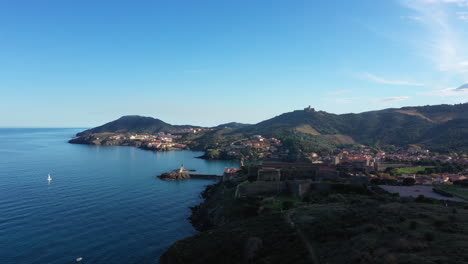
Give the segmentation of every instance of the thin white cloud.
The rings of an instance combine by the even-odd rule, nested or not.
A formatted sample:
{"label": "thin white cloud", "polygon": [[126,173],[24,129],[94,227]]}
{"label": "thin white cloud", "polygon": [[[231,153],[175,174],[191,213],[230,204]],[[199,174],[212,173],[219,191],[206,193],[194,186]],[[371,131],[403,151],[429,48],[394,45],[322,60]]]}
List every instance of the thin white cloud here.
{"label": "thin white cloud", "polygon": [[423,94],[425,94],[428,95],[446,97],[453,97],[457,96],[458,97],[463,96],[467,96],[468,94],[468,83],[457,88],[449,88],[431,91]]}
{"label": "thin white cloud", "polygon": [[405,96],[398,96],[394,97],[391,97],[381,98],[375,101],[378,102],[382,103],[387,102],[396,102],[406,100],[410,98],[411,97]]}
{"label": "thin white cloud", "polygon": [[415,16],[421,17],[420,23],[427,29],[429,36],[417,41],[418,45],[418,50],[426,57],[430,59],[434,63],[436,68],[443,72],[464,73],[465,69],[460,66],[460,61],[464,61],[468,59],[468,55],[465,48],[466,44],[463,38],[463,33],[457,27],[455,21],[458,19],[465,19],[464,14],[457,14],[455,10],[461,12],[460,7],[464,6],[468,6],[468,0],[401,0],[404,6],[416,12]]}
{"label": "thin white cloud", "polygon": [[424,84],[422,83],[414,82],[403,80],[392,80],[380,77],[370,73],[364,73],[363,76],[366,79],[373,82],[384,84],[392,85],[409,86],[424,86]]}
{"label": "thin white cloud", "polygon": [[468,6],[468,0],[418,0],[424,3],[434,4],[435,3],[457,4],[457,5],[462,7],[467,6]]}

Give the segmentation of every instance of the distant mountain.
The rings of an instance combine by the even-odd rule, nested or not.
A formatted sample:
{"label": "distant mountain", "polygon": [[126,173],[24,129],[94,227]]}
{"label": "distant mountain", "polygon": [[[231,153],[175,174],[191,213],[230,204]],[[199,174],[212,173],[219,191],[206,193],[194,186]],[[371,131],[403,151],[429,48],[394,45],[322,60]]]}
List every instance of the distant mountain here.
{"label": "distant mountain", "polygon": [[[381,110],[384,111],[390,111],[402,113],[404,114],[417,116],[423,119],[436,123],[442,123],[451,120],[460,118],[464,118],[468,116],[468,103],[463,104],[449,105],[446,104],[440,105],[427,106],[411,107],[405,107],[398,109],[393,109]],[[457,88],[459,90],[468,89],[468,84],[467,84]]]}
{"label": "distant mountain", "polygon": [[[347,114],[337,115],[308,108],[283,114],[268,120],[263,121],[257,124],[239,129],[237,133],[241,132],[247,134],[259,134],[270,136],[284,137],[292,132],[302,134],[307,134],[321,140],[321,144],[332,144],[336,145],[358,143],[369,145],[396,145],[401,146],[409,144],[418,144],[429,145],[433,136],[434,138],[433,146],[443,141],[444,133],[451,129],[450,136],[458,135],[452,141],[460,143],[464,142],[463,138],[468,138],[468,132],[455,124],[466,122],[462,119],[468,117],[468,103],[455,105],[443,105],[412,107],[406,107],[398,109],[387,109],[356,114]],[[453,149],[459,149],[463,146],[453,145]],[[437,145],[439,150],[444,150],[443,146]]]}
{"label": "distant mountain", "polygon": [[465,118],[461,119],[456,119],[448,121],[444,123],[439,124],[430,129],[423,138],[423,140],[421,143],[427,146],[432,150],[441,152],[454,151],[459,151],[468,152],[468,119]]}
{"label": "distant mountain", "polygon": [[332,141],[338,144],[359,142],[365,144],[377,144],[381,145],[386,144],[407,144],[415,141],[423,132],[433,126],[431,122],[421,118],[396,112],[369,112],[358,114],[348,114],[338,115],[320,111],[298,110],[293,112],[287,113],[245,128],[241,129],[242,133],[253,134],[260,134],[270,136],[280,136],[291,131],[317,136],[326,136]]}
{"label": "distant mountain", "polygon": [[223,129],[221,128],[240,128],[250,126],[249,124],[245,124],[236,122],[231,122],[229,123],[221,124],[213,128]]}
{"label": "distant mountain", "polygon": [[[239,139],[257,134],[269,137],[277,137],[287,141],[292,146],[305,151],[330,149],[343,144],[364,144],[374,146],[392,145],[403,146],[410,144],[417,144],[435,149],[443,152],[457,150],[468,150],[468,103],[453,105],[440,105],[396,108],[353,114],[333,114],[322,111],[316,111],[312,108],[285,113],[270,119],[251,125],[233,122],[216,126],[214,131],[207,131],[187,136],[193,147],[200,149],[215,148]],[[155,118],[138,116],[125,116],[116,120],[98,127],[81,132],[76,136],[84,136],[96,133],[108,132],[117,133],[143,133],[174,132],[183,128],[189,128],[194,126],[180,126],[172,125]]]}
{"label": "distant mountain", "polygon": [[130,115],[128,116],[124,116],[114,121],[110,122],[98,127],[87,130],[77,134],[77,136],[83,136],[96,133],[110,132],[113,133],[147,133],[168,132],[176,130],[176,127],[160,120],[154,118],[135,115]]}

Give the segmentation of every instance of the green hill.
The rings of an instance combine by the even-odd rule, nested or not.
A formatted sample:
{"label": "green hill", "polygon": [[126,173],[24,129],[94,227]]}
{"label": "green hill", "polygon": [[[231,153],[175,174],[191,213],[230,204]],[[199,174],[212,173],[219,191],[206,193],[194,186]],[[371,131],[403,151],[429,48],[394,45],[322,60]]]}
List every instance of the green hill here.
{"label": "green hill", "polygon": [[429,147],[431,150],[443,152],[450,151],[457,151],[468,152],[468,119],[455,119],[438,125],[429,130],[423,138],[423,144]]}
{"label": "green hill", "polygon": [[[397,109],[389,109],[353,114],[343,114],[339,115],[315,110],[311,108],[285,113],[267,120],[251,125],[232,122],[214,127],[210,130],[186,136],[191,146],[197,149],[217,148],[239,139],[257,134],[269,137],[278,137],[298,151],[318,151],[332,149],[339,145],[352,144],[363,144],[373,146],[393,145],[400,146],[415,144],[427,147],[442,152],[447,152],[460,150],[467,151],[468,147],[468,103],[453,105],[442,105],[411,107],[405,107]],[[133,116],[125,116],[119,119],[95,128],[81,132],[76,136],[84,136],[97,133],[109,132],[114,133],[143,133],[174,132],[183,128],[188,128],[194,126],[176,126],[151,117]]]}
{"label": "green hill", "polygon": [[135,115],[129,116],[124,116],[116,120],[95,128],[87,130],[77,134],[77,136],[83,136],[91,134],[107,132],[118,133],[155,133],[163,131],[167,132],[176,130],[176,127],[160,120],[155,118],[139,116]]}
{"label": "green hill", "polygon": [[318,137],[325,136],[332,142],[339,144],[341,138],[346,137],[348,142],[358,142],[363,144],[376,145],[384,145],[388,144],[401,145],[417,142],[421,136],[434,126],[432,122],[416,116],[393,112],[381,111],[383,112],[369,112],[357,114],[346,114],[340,115],[332,114],[321,111],[300,110],[284,114],[248,127],[243,128],[237,131],[247,134],[259,134],[269,136],[283,137],[292,132],[307,134]]}

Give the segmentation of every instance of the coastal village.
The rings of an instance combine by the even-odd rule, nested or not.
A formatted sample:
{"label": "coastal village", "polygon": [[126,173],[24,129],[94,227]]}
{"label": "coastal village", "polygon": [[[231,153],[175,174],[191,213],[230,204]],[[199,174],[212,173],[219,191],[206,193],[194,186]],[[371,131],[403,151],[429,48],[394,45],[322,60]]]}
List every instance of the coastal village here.
{"label": "coastal village", "polygon": [[[327,153],[307,153],[303,160],[284,163],[291,167],[295,164],[307,164],[312,168],[317,168],[322,171],[332,172],[340,176],[365,178],[369,181],[380,181],[393,184],[400,184],[413,180],[415,184],[429,185],[434,184],[451,184],[456,181],[468,180],[468,155],[455,153],[449,154],[432,153],[430,150],[416,147],[387,149],[383,150],[373,148],[363,145],[355,145],[349,147],[339,148]],[[223,159],[249,161],[255,164],[267,164],[275,161],[278,165],[287,160],[290,150],[284,147],[281,140],[273,137],[265,137],[261,135],[255,135],[234,141],[224,146],[218,146],[217,151],[223,153]],[[116,134],[106,135],[102,138],[96,138],[104,144],[113,145],[134,145],[147,150],[159,151],[182,150],[190,149],[184,136],[212,130],[212,128],[190,128],[171,133],[160,132],[155,134]],[[227,174],[232,175],[236,168],[227,168]],[[265,166],[260,166],[260,170],[265,171]]]}
{"label": "coastal village", "polygon": [[[256,130],[239,130],[225,126],[212,128],[186,127],[173,127],[162,132],[148,133],[134,131],[161,131],[161,128],[141,129],[126,133],[106,132],[83,133],[72,139],[70,143],[91,144],[109,146],[134,146],[151,151],[199,150],[206,153],[197,158],[235,160],[240,161],[238,166],[227,167],[217,175],[205,174],[183,165],[156,176],[162,181],[213,180],[214,185],[209,185],[201,195],[205,202],[191,208],[190,222],[201,233],[178,242],[161,256],[160,263],[190,263],[194,259],[198,259],[200,251],[207,252],[200,263],[219,263],[215,261],[225,257],[218,252],[235,252],[234,258],[244,261],[235,263],[256,263],[255,259],[270,259],[271,252],[282,252],[277,257],[288,256],[277,263],[296,263],[308,259],[322,259],[321,263],[347,263],[348,257],[359,260],[351,263],[395,263],[394,258],[411,258],[416,260],[408,263],[449,263],[444,258],[457,252],[459,259],[468,259],[468,255],[460,254],[455,246],[446,246],[454,232],[461,237],[468,237],[468,155],[463,150],[433,151],[422,144],[378,145],[365,145],[354,142],[344,144],[329,145],[325,148],[302,147],[309,142],[315,143],[324,137],[311,138],[291,131],[285,134]],[[428,254],[443,261],[424,262]],[[380,262],[384,256],[391,256],[390,261]],[[342,254],[336,254],[335,250],[350,250]],[[299,256],[294,262],[290,262],[292,256]],[[262,255],[265,249],[270,253],[266,256]],[[253,253],[245,256],[246,250]]]}
{"label": "coastal village", "polygon": [[[333,153],[322,155],[311,153],[309,162],[292,162],[268,160],[246,163],[240,160],[239,168],[225,168],[223,176],[212,175],[212,179],[219,180],[216,184],[208,186],[202,194],[205,201],[192,209],[191,221],[197,230],[204,231],[199,235],[182,240],[168,250],[161,258],[161,263],[181,263],[179,259],[188,260],[198,257],[198,249],[210,248],[206,261],[223,258],[219,247],[213,248],[212,244],[219,244],[223,250],[230,249],[248,263],[256,263],[265,248],[278,252],[295,250],[293,263],[332,263],[432,263],[422,261],[428,259],[445,258],[440,263],[466,263],[458,260],[468,257],[455,255],[459,250],[453,247],[453,235],[466,238],[466,222],[468,218],[468,165],[466,156],[434,154],[424,149],[377,151],[362,145],[357,147],[340,149]],[[161,180],[176,180],[199,179],[198,174],[190,178],[191,173],[182,166],[178,169],[160,176]],[[298,239],[293,249],[286,248],[289,243]],[[396,262],[397,259],[412,259],[414,262]],[[241,247],[232,246],[230,241],[236,241]],[[458,261],[446,262],[447,258],[453,260],[456,256]],[[344,250],[344,254],[336,254],[336,250]],[[370,254],[368,248],[375,249],[375,253]],[[278,240],[278,233],[286,237]],[[310,259],[323,261],[306,262]],[[245,251],[253,252],[246,256]],[[197,253],[185,254],[189,251]]]}
{"label": "coastal village", "polygon": [[[240,158],[239,168],[226,168],[223,175],[213,175],[213,177],[227,181],[240,181],[248,179],[256,184],[240,184],[238,194],[240,198],[244,193],[254,195],[278,192],[278,182],[284,192],[286,189],[290,193],[304,194],[310,185],[314,182],[349,182],[365,184],[396,186],[402,186],[401,191],[406,191],[409,186],[427,186],[422,189],[414,187],[414,194],[423,194],[431,196],[436,193],[445,197],[451,197],[458,196],[468,200],[468,192],[462,188],[452,188],[448,186],[461,186],[468,184],[468,158],[464,155],[444,155],[433,153],[426,149],[414,148],[390,150],[386,152],[381,150],[377,151],[363,145],[359,145],[348,148],[337,149],[332,153],[321,155],[317,153],[310,153],[308,159],[303,161],[287,162],[279,158],[287,154],[287,150],[282,149],[282,144],[280,140],[273,138],[266,138],[256,134],[250,138],[234,142],[225,148],[231,156],[237,158],[242,157],[240,150],[247,148],[254,148],[262,152],[264,159],[260,161],[252,161],[244,166],[244,160]],[[190,173],[180,168],[160,178],[167,180],[181,180],[190,179]],[[399,189],[389,188],[393,192],[399,192]],[[198,174],[193,176],[198,179]],[[295,186],[292,190],[290,186]]]}

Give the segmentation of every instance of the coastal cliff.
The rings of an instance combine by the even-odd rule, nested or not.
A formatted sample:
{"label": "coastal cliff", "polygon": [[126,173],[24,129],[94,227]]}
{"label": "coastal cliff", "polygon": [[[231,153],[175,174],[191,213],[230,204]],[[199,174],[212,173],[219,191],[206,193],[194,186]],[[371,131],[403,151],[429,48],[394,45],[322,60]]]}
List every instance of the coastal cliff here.
{"label": "coastal cliff", "polygon": [[[176,242],[160,257],[160,264],[189,264],[225,263],[229,264],[258,263],[262,264],[305,263],[361,263],[365,264],[382,263],[392,264],[397,263],[467,263],[468,253],[459,249],[468,246],[468,207],[463,203],[447,202],[435,200],[421,196],[417,198],[403,198],[379,192],[360,184],[344,183],[316,183],[301,199],[288,194],[253,196],[246,198],[233,198],[238,184],[231,182],[222,182],[206,188],[202,195],[204,202],[192,209],[191,222],[200,233]],[[452,239],[456,232],[457,240]]]}
{"label": "coastal cliff", "polygon": [[258,214],[257,202],[248,199],[244,200],[234,200],[235,184],[221,182],[217,184],[208,186],[202,194],[205,200],[202,204],[193,208],[190,219],[194,227],[202,232],[191,237],[176,242],[160,257],[160,264],[175,264],[192,263],[197,264],[224,263],[228,264],[243,263],[308,263],[307,252],[300,240],[296,235],[294,229],[288,225],[280,214]]}

